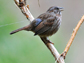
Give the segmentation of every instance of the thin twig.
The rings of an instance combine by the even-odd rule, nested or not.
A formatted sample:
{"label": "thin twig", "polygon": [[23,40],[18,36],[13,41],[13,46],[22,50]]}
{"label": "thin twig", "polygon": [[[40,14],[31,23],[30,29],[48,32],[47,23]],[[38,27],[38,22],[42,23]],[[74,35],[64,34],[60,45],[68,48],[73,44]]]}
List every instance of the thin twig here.
{"label": "thin twig", "polygon": [[84,21],[84,14],[82,17],[73,31],[72,35],[66,46],[64,50],[63,55],[65,57],[70,48],[71,45],[77,33],[77,32],[79,29],[81,25]]}
{"label": "thin twig", "polygon": [[38,4],[40,8],[40,5],[39,0],[38,0]]}
{"label": "thin twig", "polygon": [[[64,60],[65,59],[61,56],[60,55],[57,50],[52,43],[49,43],[49,40],[46,38],[41,38],[42,40],[51,52],[53,56],[54,56],[57,61],[57,63],[65,63]],[[26,6],[26,1],[24,0],[25,1],[22,0],[21,1],[19,0],[20,1],[14,0],[16,4],[21,10],[22,12],[27,18],[28,19],[31,21],[35,20],[34,19],[34,18],[30,12],[29,10],[29,6],[27,4]],[[25,2],[25,5],[24,3]],[[47,42],[47,43],[46,44],[46,42]]]}

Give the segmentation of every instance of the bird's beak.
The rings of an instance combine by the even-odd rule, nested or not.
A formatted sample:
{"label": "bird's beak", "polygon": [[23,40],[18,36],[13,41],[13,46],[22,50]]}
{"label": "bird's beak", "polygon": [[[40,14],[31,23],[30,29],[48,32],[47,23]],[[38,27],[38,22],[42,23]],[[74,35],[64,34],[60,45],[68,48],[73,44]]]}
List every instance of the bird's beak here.
{"label": "bird's beak", "polygon": [[59,7],[59,10],[62,11],[63,11],[63,7]]}

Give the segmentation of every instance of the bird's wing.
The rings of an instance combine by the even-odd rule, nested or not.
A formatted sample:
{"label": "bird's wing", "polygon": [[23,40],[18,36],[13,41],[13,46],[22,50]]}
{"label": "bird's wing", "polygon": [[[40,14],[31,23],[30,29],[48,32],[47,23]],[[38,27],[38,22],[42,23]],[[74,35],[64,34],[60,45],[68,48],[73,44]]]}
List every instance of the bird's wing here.
{"label": "bird's wing", "polygon": [[36,33],[33,35],[37,35],[42,33],[48,30],[49,29],[51,28],[49,27],[44,25],[42,21],[35,29],[34,32]]}
{"label": "bird's wing", "polygon": [[48,30],[52,27],[56,18],[54,17],[49,17],[39,23],[37,27],[36,26],[34,30],[35,34],[36,35],[43,33]]}
{"label": "bird's wing", "polygon": [[35,22],[35,26],[38,26],[41,22],[42,20],[39,18],[35,19],[36,23]]}

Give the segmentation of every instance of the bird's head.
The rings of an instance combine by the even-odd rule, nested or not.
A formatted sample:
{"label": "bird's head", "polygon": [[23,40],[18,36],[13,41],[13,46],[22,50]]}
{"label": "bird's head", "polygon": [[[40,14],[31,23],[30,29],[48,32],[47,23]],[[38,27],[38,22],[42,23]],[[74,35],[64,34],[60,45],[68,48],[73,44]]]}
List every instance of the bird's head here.
{"label": "bird's head", "polygon": [[50,13],[61,14],[60,12],[63,11],[63,7],[51,6],[53,7],[51,7],[46,11]]}

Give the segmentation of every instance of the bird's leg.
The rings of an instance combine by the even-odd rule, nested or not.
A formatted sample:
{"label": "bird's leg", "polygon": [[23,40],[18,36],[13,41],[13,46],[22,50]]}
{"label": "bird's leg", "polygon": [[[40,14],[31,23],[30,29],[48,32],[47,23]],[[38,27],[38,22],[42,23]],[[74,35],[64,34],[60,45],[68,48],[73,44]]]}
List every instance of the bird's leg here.
{"label": "bird's leg", "polygon": [[43,42],[46,43],[50,43],[55,44],[51,42],[48,38],[49,37],[40,37]]}

